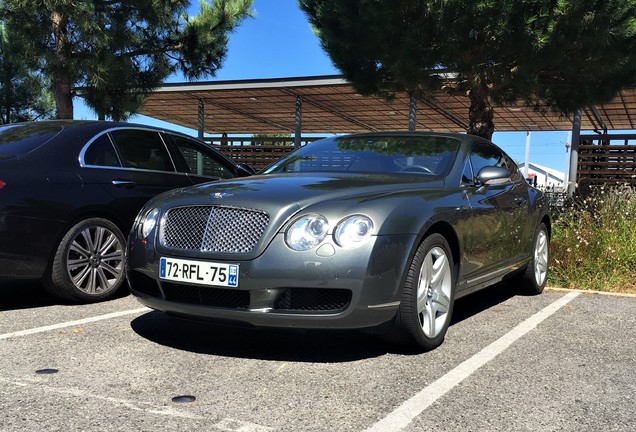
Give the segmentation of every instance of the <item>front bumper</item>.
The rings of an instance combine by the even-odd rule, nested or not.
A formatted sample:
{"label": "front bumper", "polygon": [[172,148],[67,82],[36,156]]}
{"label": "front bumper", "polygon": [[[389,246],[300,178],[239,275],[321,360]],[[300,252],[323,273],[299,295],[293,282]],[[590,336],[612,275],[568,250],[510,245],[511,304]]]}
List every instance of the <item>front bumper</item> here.
{"label": "front bumper", "polygon": [[352,250],[344,250],[328,242],[315,250],[300,252],[291,251],[284,243],[283,235],[276,235],[263,254],[251,260],[222,261],[210,256],[207,260],[239,265],[239,286],[235,288],[220,288],[166,281],[159,278],[159,257],[202,260],[202,256],[191,256],[157,253],[148,242],[141,241],[132,235],[130,239],[127,272],[131,292],[143,305],[173,315],[195,319],[215,320],[247,323],[255,326],[307,328],[360,328],[376,326],[391,320],[397,311],[406,270],[415,236],[384,236],[374,237],[362,247]]}

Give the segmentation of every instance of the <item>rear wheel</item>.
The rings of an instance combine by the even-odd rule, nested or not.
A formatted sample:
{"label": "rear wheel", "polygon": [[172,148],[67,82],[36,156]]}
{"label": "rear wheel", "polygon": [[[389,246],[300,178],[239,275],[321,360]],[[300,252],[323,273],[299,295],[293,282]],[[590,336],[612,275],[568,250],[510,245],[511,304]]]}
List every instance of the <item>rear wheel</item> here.
{"label": "rear wheel", "polygon": [[453,257],[448,243],[442,235],[436,233],[427,237],[418,248],[409,267],[397,319],[397,325],[407,337],[411,345],[421,351],[429,351],[439,346],[443,341],[451,319],[453,309],[455,289],[455,271]]}
{"label": "rear wheel", "polygon": [[526,293],[533,295],[537,295],[543,292],[547,280],[549,264],[549,234],[545,224],[541,223],[535,235],[533,246],[531,259],[523,275],[523,288]]}
{"label": "rear wheel", "polygon": [[73,226],[60,242],[48,274],[45,277],[44,284],[48,291],[57,296],[72,301],[85,303],[102,301],[113,297],[124,281],[125,275],[125,239],[118,227],[110,221],[99,218],[93,218],[82,221]]}

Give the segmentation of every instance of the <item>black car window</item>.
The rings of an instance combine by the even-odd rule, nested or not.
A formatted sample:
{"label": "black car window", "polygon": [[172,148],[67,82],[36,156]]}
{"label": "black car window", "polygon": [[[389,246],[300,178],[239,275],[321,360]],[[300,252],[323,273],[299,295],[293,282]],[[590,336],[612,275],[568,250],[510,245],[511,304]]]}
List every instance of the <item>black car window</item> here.
{"label": "black car window", "polygon": [[28,153],[36,149],[50,140],[62,131],[63,127],[58,124],[36,123],[28,123],[4,126],[0,128],[0,159],[8,159]]}
{"label": "black car window", "polygon": [[213,151],[205,152],[196,144],[186,138],[172,135],[172,138],[183,156],[191,173],[201,176],[217,178],[233,178],[236,176],[232,170],[215,157]]}
{"label": "black car window", "polygon": [[506,162],[506,166],[511,173],[510,178],[514,181],[516,181],[520,179],[520,173],[517,165],[510,157],[505,154],[504,153],[504,158]]}
{"label": "black car window", "polygon": [[131,168],[161,171],[175,171],[167,149],[159,133],[154,131],[131,129],[120,129],[109,132],[113,142],[124,159],[124,165]]}
{"label": "black car window", "polygon": [[462,175],[462,185],[470,185],[474,183],[474,177],[470,161],[470,159],[466,159],[463,170]]}
{"label": "black car window", "polygon": [[476,176],[482,168],[489,166],[493,166],[505,168],[510,170],[505,155],[494,146],[487,143],[476,143],[474,146],[470,156],[470,160],[474,176]]}
{"label": "black car window", "polygon": [[96,138],[88,147],[84,155],[84,164],[97,166],[120,167],[121,164],[110,139],[106,133]]}

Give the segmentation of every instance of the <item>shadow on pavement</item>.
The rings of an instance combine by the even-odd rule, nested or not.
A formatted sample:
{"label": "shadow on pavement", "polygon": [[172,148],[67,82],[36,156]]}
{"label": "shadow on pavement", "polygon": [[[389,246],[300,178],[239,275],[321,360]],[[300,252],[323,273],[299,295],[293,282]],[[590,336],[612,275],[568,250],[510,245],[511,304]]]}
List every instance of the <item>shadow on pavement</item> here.
{"label": "shadow on pavement", "polygon": [[518,295],[523,295],[513,282],[502,282],[457,300],[455,303],[451,325],[458,323],[471,317],[479,313],[494,307]]}
{"label": "shadow on pavement", "polygon": [[49,306],[59,304],[59,300],[48,294],[38,280],[2,280],[0,283],[0,311],[25,309]]}
{"label": "shadow on pavement", "polygon": [[[390,353],[408,355],[413,353],[408,348],[388,342],[385,338],[367,331],[342,330],[259,329],[248,327],[240,327],[189,321],[170,317],[160,312],[153,311],[136,318],[131,323],[132,330],[146,339],[158,344],[185,351],[211,355],[268,360],[329,363],[354,361],[362,359],[377,357]],[[458,323],[505,301],[517,295],[515,288],[505,284],[499,284],[456,301],[452,325]]]}
{"label": "shadow on pavement", "polygon": [[[0,311],[27,309],[59,305],[72,305],[77,304],[52,296],[45,290],[40,281],[36,280],[0,280]],[[128,288],[124,285],[117,293],[113,299],[121,298],[129,294]]]}

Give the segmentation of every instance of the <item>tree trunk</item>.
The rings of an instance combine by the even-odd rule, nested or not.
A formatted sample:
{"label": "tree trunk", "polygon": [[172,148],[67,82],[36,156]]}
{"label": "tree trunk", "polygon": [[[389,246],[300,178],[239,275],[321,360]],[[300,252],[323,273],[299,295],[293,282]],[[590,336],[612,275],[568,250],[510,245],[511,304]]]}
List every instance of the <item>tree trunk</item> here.
{"label": "tree trunk", "polygon": [[73,119],[72,82],[70,76],[70,55],[67,37],[67,30],[68,18],[57,12],[51,12],[52,28],[55,42],[56,62],[54,69],[53,76],[54,95],[57,111],[56,118],[61,119]]}
{"label": "tree trunk", "polygon": [[469,125],[467,133],[491,140],[494,130],[494,124],[493,122],[494,112],[487,87],[479,86],[480,87],[469,90],[468,95],[470,100],[469,117]]}

